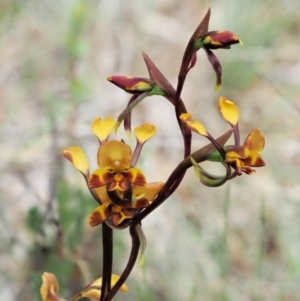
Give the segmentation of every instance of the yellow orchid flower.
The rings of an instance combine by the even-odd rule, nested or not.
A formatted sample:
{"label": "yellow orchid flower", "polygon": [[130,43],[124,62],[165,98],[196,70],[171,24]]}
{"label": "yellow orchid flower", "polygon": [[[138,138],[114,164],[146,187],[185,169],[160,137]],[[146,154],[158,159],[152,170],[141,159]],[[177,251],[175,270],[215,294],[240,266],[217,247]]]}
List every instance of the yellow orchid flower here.
{"label": "yellow orchid flower", "polygon": [[[241,175],[244,172],[250,175],[254,170],[250,167],[260,167],[266,165],[260,154],[264,147],[265,140],[261,132],[257,129],[252,130],[246,139],[243,145],[240,145],[240,141],[238,125],[239,118],[240,116],[238,107],[231,101],[224,97],[220,97],[218,105],[219,110],[222,116],[231,126],[233,130],[236,145],[221,147],[200,122],[196,120],[194,120],[192,115],[188,113],[181,114],[180,118],[184,125],[191,130],[207,138],[215,145],[216,149],[208,156],[207,160],[212,161],[225,163],[227,172],[225,177],[215,176],[207,172],[196,163],[198,162],[192,162],[198,176],[205,185],[214,186],[222,184],[227,180],[237,175]],[[235,174],[231,174],[228,168],[230,166],[235,170]]]}
{"label": "yellow orchid flower", "polygon": [[116,140],[112,140],[100,146],[98,153],[98,164],[100,168],[93,172],[90,177],[88,184],[91,189],[96,188],[103,186],[108,185],[108,190],[113,190],[117,189],[123,191],[125,191],[129,189],[130,184],[141,185],[146,185],[146,178],[142,171],[139,169],[131,166],[131,160],[132,156],[130,147],[126,144],[122,142]]}
{"label": "yellow orchid flower", "polygon": [[126,219],[132,218],[134,216],[133,212],[138,209],[142,209],[147,207],[151,203],[158,193],[162,188],[164,184],[163,182],[154,182],[152,183],[147,183],[143,186],[133,185],[132,190],[132,202],[128,201],[124,199],[124,195],[118,194],[121,203],[115,204],[110,198],[107,193],[106,187],[101,187],[96,189],[97,194],[102,203],[100,206],[96,207],[94,211],[90,214],[89,222],[90,226],[94,227],[109,219],[111,226],[118,226]]}
{"label": "yellow orchid flower", "polygon": [[259,152],[263,150],[265,144],[265,140],[261,132],[257,129],[253,129],[249,134],[246,139],[242,146],[230,146],[226,147],[226,155],[225,162],[231,166],[235,169],[237,174],[241,176],[241,172],[245,172],[247,174],[251,174],[254,170],[250,167],[260,167],[266,165],[262,158]]}
{"label": "yellow orchid flower", "polygon": [[135,167],[137,161],[145,142],[155,135],[156,129],[154,125],[148,124],[143,124],[135,128],[134,132],[137,140],[137,144],[133,155],[130,146],[123,141],[121,142],[116,140],[106,141],[113,130],[115,123],[114,118],[108,117],[104,119],[99,118],[95,119],[92,125],[92,131],[97,137],[100,142],[100,146],[98,150],[97,159],[99,168],[90,174],[89,171],[90,164],[88,159],[83,150],[78,147],[72,147],[65,149],[62,153],[66,159],[70,161],[76,169],[84,175],[91,193],[100,204],[92,213],[89,219],[89,223],[92,227],[100,224],[105,221],[112,227],[118,227],[125,220],[132,218],[136,214],[149,205],[154,199],[163,186],[164,182],[147,183],[145,175],[140,169]]}

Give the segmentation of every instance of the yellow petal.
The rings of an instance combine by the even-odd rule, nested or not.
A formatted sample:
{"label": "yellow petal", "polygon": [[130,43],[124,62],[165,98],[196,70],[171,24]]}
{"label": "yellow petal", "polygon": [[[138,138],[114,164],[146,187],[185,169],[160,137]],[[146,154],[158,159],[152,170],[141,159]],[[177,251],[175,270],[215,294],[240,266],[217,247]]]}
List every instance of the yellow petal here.
{"label": "yellow petal", "polygon": [[95,300],[99,301],[100,300],[101,292],[100,290],[96,289],[91,289],[86,292],[82,293],[82,297],[87,297],[92,299]]}
{"label": "yellow petal", "polygon": [[[111,285],[114,286],[120,277],[118,275],[112,274],[111,279]],[[120,290],[124,292],[127,292],[128,291],[128,287],[125,283],[121,286]]]}
{"label": "yellow petal", "polygon": [[185,114],[181,114],[180,118],[185,125],[192,131],[193,131],[199,134],[204,136],[208,136],[208,133],[203,125],[203,124],[198,121],[194,121],[192,115],[188,113],[183,113]]}
{"label": "yellow petal", "polygon": [[141,194],[143,199],[147,199],[150,202],[154,201],[153,200],[159,192],[163,187],[164,186],[164,182],[154,182],[152,183],[147,183],[143,186],[141,186],[133,185],[133,198],[138,198]]}
{"label": "yellow petal", "polygon": [[57,294],[59,290],[59,285],[57,280],[54,274],[46,272],[44,272],[42,276],[42,285],[40,289],[40,293],[43,300],[44,301],[54,301],[58,300],[58,298]]}
{"label": "yellow petal", "polygon": [[112,140],[100,146],[98,154],[98,163],[100,168],[103,167],[109,168],[113,170],[115,172],[122,172],[127,169],[130,168],[131,158],[132,158],[131,154],[131,150],[129,146],[127,144],[120,142],[116,140]]}
{"label": "yellow petal", "polygon": [[62,155],[72,163],[74,167],[82,173],[84,174],[88,174],[90,166],[90,165],[89,161],[84,152],[80,147],[70,147],[62,151]]}
{"label": "yellow petal", "polygon": [[89,287],[94,286],[100,287],[98,288],[101,289],[102,287],[102,277],[101,277],[99,278],[98,278],[92,282],[89,286]]}
{"label": "yellow petal", "polygon": [[261,132],[257,129],[253,129],[249,134],[246,139],[244,145],[244,147],[248,148],[249,150],[258,152],[263,150],[265,143],[265,139]]}
{"label": "yellow petal", "polygon": [[151,124],[146,124],[146,123],[139,126],[134,129],[134,133],[136,137],[136,138],[139,142],[143,144],[144,143],[148,140],[155,135],[156,131],[156,127],[155,126]]}
{"label": "yellow petal", "polygon": [[252,167],[260,167],[265,166],[265,163],[260,154],[256,152],[252,152],[251,155],[251,156],[244,160],[245,164]]}
{"label": "yellow petal", "polygon": [[191,130],[196,132],[200,134],[200,135],[207,136],[208,134],[205,128],[202,123],[198,122],[200,121],[195,121],[193,122],[188,122],[188,125]]}
{"label": "yellow petal", "polygon": [[219,110],[223,118],[232,125],[236,125],[238,123],[239,117],[239,110],[237,106],[232,102],[223,97],[221,97],[219,98],[219,102],[218,104]]}
{"label": "yellow petal", "polygon": [[107,189],[106,186],[101,186],[103,187],[96,188],[95,191],[102,204],[106,205],[108,207],[111,203],[112,205],[112,202],[110,198],[108,197],[106,189]]}
{"label": "yellow petal", "polygon": [[[102,283],[102,277],[100,277],[90,284],[89,287],[99,287],[99,289],[93,288],[82,293],[82,296],[90,298],[98,301],[100,299]],[[112,274],[111,279],[111,287],[113,287],[116,283],[120,277],[118,275]],[[121,286],[120,291],[125,292],[129,291],[128,290],[128,288],[126,284],[125,283]]]}
{"label": "yellow petal", "polygon": [[96,118],[93,123],[92,126],[92,132],[93,132],[95,136],[97,136],[100,141],[102,142],[106,141],[109,136],[112,132],[114,128],[115,122],[115,120],[111,117],[107,117],[103,120],[100,119],[102,118]]}
{"label": "yellow petal", "polygon": [[180,115],[180,119],[184,122],[189,121],[187,120],[192,120],[193,119],[193,115],[188,113],[184,113]]}
{"label": "yellow petal", "polygon": [[[101,291],[102,283],[102,277],[99,278],[92,282],[82,294],[83,297],[87,297],[98,301],[99,300],[100,300]],[[96,288],[91,288],[93,287],[98,287]]]}
{"label": "yellow petal", "polygon": [[100,205],[92,212],[89,218],[89,225],[92,227],[96,226],[100,224],[108,218],[110,214],[109,209],[104,205]]}

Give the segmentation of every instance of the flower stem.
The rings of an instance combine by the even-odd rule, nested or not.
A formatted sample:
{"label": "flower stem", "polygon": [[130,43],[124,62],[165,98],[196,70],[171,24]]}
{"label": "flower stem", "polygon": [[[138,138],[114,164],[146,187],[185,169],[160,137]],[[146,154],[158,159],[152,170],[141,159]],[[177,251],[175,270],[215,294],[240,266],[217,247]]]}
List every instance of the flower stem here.
{"label": "flower stem", "polygon": [[132,239],[132,243],[131,252],[126,266],[122,274],[116,283],[108,293],[103,300],[104,301],[108,301],[112,300],[112,299],[127,279],[133,268],[138,256],[140,245],[140,241],[136,230],[136,226],[130,226],[130,234]]}
{"label": "flower stem", "polygon": [[103,254],[103,258],[102,279],[102,283],[100,301],[104,300],[105,296],[107,295],[111,288],[111,277],[112,273],[113,255],[113,231],[106,223],[102,223],[102,234]]}

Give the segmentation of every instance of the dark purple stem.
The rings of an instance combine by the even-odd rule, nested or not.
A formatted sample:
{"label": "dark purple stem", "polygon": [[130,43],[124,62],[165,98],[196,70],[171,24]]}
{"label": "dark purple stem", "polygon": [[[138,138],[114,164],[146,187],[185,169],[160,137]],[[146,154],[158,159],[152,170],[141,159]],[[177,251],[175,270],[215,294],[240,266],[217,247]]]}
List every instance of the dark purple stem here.
{"label": "dark purple stem", "polygon": [[106,223],[102,223],[102,234],[103,254],[103,258],[102,279],[102,285],[101,290],[100,301],[106,300],[105,297],[111,289],[111,277],[112,273],[113,255],[113,231]]}
{"label": "dark purple stem", "polygon": [[102,301],[110,301],[120,289],[123,284],[127,279],[131,272],[137,259],[140,245],[140,243],[137,232],[136,231],[136,226],[130,226],[130,233],[132,241],[132,246],[130,256],[127,264],[125,269],[120,277],[116,283]]}
{"label": "dark purple stem", "polygon": [[238,122],[236,125],[232,127],[234,131],[234,136],[235,144],[236,146],[240,145],[240,137],[239,133]]}

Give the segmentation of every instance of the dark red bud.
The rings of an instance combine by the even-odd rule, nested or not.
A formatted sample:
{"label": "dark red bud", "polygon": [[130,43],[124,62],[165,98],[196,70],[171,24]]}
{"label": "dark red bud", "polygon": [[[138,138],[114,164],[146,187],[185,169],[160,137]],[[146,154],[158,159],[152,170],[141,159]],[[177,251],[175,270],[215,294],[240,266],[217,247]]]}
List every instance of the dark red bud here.
{"label": "dark red bud", "polygon": [[138,77],[118,76],[112,76],[107,78],[107,80],[129,93],[136,94],[140,94],[147,91],[151,91],[153,89],[154,83],[152,80],[145,78]]}
{"label": "dark red bud", "polygon": [[204,36],[201,38],[203,46],[204,47],[210,49],[217,49],[222,48],[229,49],[231,45],[239,43],[242,44],[241,40],[240,40],[239,36],[238,36],[231,32],[226,30],[222,30],[224,31],[213,31],[209,32]]}

